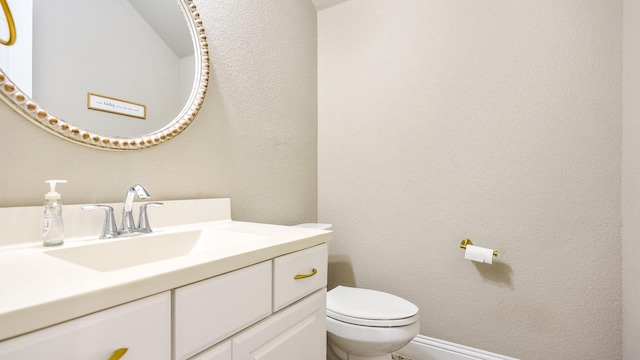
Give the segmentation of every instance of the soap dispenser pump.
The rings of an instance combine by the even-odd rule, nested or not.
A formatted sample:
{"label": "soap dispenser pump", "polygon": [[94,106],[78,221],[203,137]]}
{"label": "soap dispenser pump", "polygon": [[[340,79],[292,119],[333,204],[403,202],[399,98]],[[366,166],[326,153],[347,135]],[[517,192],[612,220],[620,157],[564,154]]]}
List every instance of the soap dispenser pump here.
{"label": "soap dispenser pump", "polygon": [[49,180],[45,183],[49,183],[51,191],[45,194],[42,240],[44,246],[55,246],[63,244],[64,236],[64,230],[62,212],[62,204],[60,200],[61,196],[55,189],[57,183],[66,183],[66,180]]}

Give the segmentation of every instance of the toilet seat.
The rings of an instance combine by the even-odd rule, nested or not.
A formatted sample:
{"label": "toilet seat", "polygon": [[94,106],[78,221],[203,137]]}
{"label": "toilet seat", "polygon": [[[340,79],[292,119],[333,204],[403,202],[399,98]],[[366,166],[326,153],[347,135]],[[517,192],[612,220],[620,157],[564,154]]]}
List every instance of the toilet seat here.
{"label": "toilet seat", "polygon": [[355,325],[378,327],[394,327],[405,326],[413,323],[418,320],[418,307],[412,303],[404,299],[394,295],[374,290],[339,286],[327,293],[327,316],[340,321]]}

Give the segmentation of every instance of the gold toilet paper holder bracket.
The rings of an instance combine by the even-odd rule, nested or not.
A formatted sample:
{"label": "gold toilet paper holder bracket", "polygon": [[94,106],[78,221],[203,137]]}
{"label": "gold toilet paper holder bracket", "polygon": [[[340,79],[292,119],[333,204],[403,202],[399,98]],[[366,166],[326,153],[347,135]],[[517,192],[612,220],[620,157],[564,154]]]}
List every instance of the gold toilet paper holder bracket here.
{"label": "gold toilet paper holder bracket", "polygon": [[[463,239],[460,245],[460,248],[465,249],[466,249],[467,245],[473,245],[472,241],[470,239],[464,238],[466,239]],[[498,255],[498,251],[496,250],[493,251],[493,256],[497,257]]]}

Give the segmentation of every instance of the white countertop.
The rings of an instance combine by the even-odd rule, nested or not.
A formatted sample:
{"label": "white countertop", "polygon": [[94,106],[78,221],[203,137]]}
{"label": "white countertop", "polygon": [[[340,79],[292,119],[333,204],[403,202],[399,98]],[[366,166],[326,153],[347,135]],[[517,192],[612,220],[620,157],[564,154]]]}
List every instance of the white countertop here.
{"label": "white countertop", "polygon": [[[138,299],[251,265],[282,255],[324,243],[331,239],[331,231],[284,226],[232,221],[228,218],[194,224],[178,225],[154,228],[155,234],[180,229],[200,229],[204,228],[237,233],[260,235],[259,241],[245,242],[213,252],[202,252],[112,271],[97,271],[50,256],[44,252],[52,250],[37,243],[14,245],[0,249],[0,340],[6,339]],[[90,246],[91,242],[110,241],[79,239],[67,246]],[[116,241],[126,241],[125,237]]]}

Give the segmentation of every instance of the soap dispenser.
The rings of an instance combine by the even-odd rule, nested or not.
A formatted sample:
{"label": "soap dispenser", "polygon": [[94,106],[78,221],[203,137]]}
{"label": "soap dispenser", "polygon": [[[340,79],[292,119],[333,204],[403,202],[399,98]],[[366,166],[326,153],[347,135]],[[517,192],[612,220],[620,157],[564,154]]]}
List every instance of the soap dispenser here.
{"label": "soap dispenser", "polygon": [[64,234],[62,211],[62,204],[60,200],[61,196],[55,189],[57,183],[66,183],[66,180],[49,180],[45,182],[50,184],[50,192],[45,194],[43,229],[42,237],[44,246],[55,246],[63,244]]}

